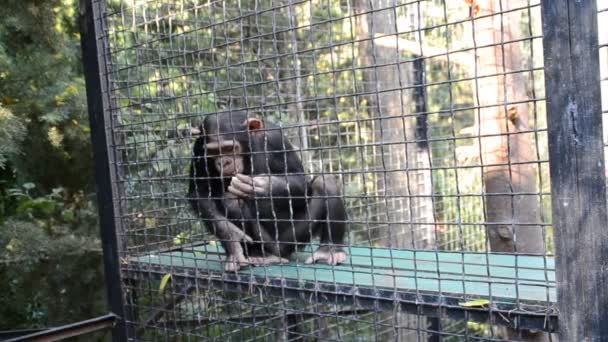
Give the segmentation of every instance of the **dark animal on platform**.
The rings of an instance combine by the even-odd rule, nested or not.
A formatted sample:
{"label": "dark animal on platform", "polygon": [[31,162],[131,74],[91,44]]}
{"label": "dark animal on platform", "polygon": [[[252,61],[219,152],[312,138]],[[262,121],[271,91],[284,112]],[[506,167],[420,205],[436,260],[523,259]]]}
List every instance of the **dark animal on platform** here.
{"label": "dark animal on platform", "polygon": [[346,212],[334,178],[326,175],[316,177],[308,182],[303,166],[294,148],[277,127],[242,112],[226,112],[206,116],[203,123],[198,130],[200,135],[194,143],[192,163],[190,169],[189,199],[193,209],[204,222],[206,226],[220,241],[226,252],[225,271],[234,271],[245,265],[267,265],[287,262],[287,258],[300,247],[310,242],[313,237],[319,236],[321,245],[305,262],[312,263],[319,261],[334,265],[345,262],[347,255],[341,247],[344,243]]}

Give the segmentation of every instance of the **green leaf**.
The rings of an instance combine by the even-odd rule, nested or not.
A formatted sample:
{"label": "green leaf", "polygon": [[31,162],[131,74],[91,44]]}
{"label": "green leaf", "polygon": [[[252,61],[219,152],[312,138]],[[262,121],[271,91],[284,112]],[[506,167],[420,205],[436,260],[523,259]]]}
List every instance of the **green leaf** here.
{"label": "green leaf", "polygon": [[64,191],[64,189],[60,187],[56,188],[54,188],[52,189],[52,193],[48,196],[50,197],[57,198],[61,198],[61,195]]}
{"label": "green leaf", "polygon": [[174,237],[173,242],[174,245],[180,245],[184,243],[183,237],[181,233]]}
{"label": "green leaf", "polygon": [[481,307],[489,304],[490,302],[489,300],[485,299],[476,299],[478,300],[474,300],[465,302],[461,302],[457,303],[461,306],[466,307]]}
{"label": "green leaf", "polygon": [[73,222],[75,217],[74,213],[72,210],[68,209],[64,211],[63,210],[62,217],[65,222]]}
{"label": "green leaf", "polygon": [[55,201],[49,200],[45,198],[36,198],[33,202],[36,209],[40,210],[44,215],[49,216],[55,212],[57,204]]}
{"label": "green leaf", "polygon": [[159,294],[163,295],[166,286],[171,278],[172,277],[170,273],[167,274],[165,274],[162,278],[159,287]]}
{"label": "green leaf", "polygon": [[21,186],[25,189],[28,190],[34,189],[36,187],[34,183],[28,182],[29,183],[25,183]]}

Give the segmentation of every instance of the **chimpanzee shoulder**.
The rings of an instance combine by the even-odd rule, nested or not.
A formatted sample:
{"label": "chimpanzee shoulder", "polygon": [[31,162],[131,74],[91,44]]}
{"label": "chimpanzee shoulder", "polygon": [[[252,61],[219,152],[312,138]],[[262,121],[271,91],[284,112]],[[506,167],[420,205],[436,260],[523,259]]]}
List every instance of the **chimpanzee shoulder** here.
{"label": "chimpanzee shoulder", "polygon": [[269,123],[265,125],[265,132],[252,142],[252,151],[263,152],[255,154],[256,164],[258,165],[263,163],[264,167],[269,169],[265,173],[279,174],[294,173],[302,173],[304,169],[301,161],[294,147],[290,141],[285,135],[282,129],[275,125]]}

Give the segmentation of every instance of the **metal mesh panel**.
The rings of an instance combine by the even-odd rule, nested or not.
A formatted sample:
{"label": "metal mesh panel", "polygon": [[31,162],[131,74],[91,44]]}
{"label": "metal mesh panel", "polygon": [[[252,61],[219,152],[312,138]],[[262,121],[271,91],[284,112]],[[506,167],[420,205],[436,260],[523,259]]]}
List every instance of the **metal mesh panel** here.
{"label": "metal mesh panel", "polygon": [[[104,26],[102,63],[107,66],[110,105],[109,148],[115,159],[121,267],[129,337],[138,340],[321,340],[370,341],[550,340],[555,321],[555,288],[540,1],[527,0],[511,1],[390,1],[386,0],[302,1],[114,1],[100,2]],[[193,177],[189,170],[198,126],[212,114],[242,112],[260,119],[275,131],[292,143],[310,183],[318,176],[335,177],[347,213],[345,251],[350,255],[342,265],[304,264],[318,242],[305,243],[286,265],[243,266],[238,272],[226,271],[222,239],[204,226],[214,225],[209,217],[197,217],[188,203],[188,186]],[[290,229],[297,223],[276,219],[278,230]],[[606,42],[600,41],[601,62],[606,67]],[[243,154],[245,159],[259,153],[275,159],[267,149]],[[600,0],[599,18],[608,11]],[[602,78],[603,91],[608,83],[604,67]],[[261,222],[254,214],[246,220]],[[283,200],[298,201],[296,195]]]}

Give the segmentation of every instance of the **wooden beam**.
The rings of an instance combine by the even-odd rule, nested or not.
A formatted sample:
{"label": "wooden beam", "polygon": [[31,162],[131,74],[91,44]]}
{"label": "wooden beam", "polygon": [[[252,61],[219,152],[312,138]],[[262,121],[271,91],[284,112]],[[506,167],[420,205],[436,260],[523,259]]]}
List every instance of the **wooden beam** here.
{"label": "wooden beam", "polygon": [[544,40],[545,83],[547,98],[550,168],[554,235],[556,248],[556,270],[558,293],[560,341],[608,341],[608,325],[604,321],[608,314],[608,227],[602,123],[600,77],[598,46],[597,9],[596,1],[545,0],[541,3]]}
{"label": "wooden beam", "polygon": [[428,44],[423,44],[419,42],[407,40],[392,34],[390,35],[378,33],[374,35],[373,44],[376,46],[398,50],[398,51],[408,53],[426,58],[431,58],[436,61],[436,60],[447,62],[449,57],[449,62],[468,67],[474,65],[475,60],[471,57],[472,51],[462,50],[464,51],[450,51],[446,48],[433,46]]}

